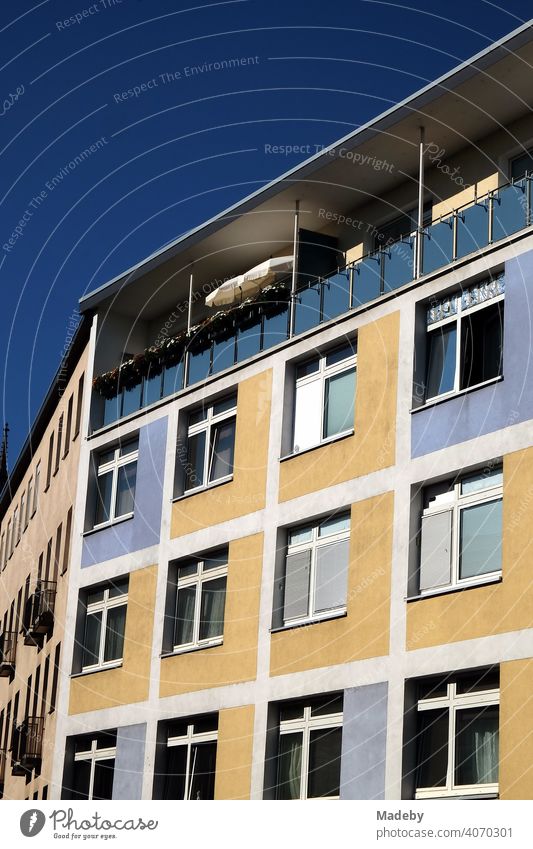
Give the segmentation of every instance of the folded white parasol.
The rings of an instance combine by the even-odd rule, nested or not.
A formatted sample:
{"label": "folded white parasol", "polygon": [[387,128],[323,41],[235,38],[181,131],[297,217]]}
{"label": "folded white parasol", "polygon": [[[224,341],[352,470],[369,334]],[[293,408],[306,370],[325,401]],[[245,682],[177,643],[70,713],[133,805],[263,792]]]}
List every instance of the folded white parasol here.
{"label": "folded white parasol", "polygon": [[238,303],[246,298],[258,293],[269,284],[274,281],[277,275],[291,271],[293,266],[293,255],[270,258],[242,274],[228,280],[206,297],[205,304],[211,307],[216,307]]}

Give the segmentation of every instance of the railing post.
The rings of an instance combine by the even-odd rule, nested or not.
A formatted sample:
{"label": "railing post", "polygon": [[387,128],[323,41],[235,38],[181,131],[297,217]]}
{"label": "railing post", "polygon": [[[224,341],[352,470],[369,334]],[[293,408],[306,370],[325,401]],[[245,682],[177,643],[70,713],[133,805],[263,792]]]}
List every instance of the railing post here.
{"label": "railing post", "polygon": [[424,149],[425,131],[423,126],[421,126],[419,140],[419,165],[418,188],[418,213],[416,242],[415,277],[421,276],[423,268],[423,238],[424,216]]}
{"label": "railing post", "polygon": [[295,203],[294,222],[293,245],[293,262],[291,288],[289,322],[289,338],[292,338],[294,334],[295,322],[296,291],[297,287],[298,271],[299,236],[299,199]]}

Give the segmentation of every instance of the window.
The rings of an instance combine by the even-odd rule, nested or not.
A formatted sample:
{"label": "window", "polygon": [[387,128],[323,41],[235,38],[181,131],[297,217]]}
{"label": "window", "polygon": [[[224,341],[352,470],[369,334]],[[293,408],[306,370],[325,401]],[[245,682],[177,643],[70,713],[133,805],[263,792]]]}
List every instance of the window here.
{"label": "window", "polygon": [[[196,410],[189,414],[188,424],[184,490],[187,492],[231,479],[233,474],[237,399],[234,394],[209,406]],[[178,462],[180,453],[178,449]]]}
{"label": "window", "polygon": [[325,618],[346,608],[349,555],[350,517],[347,513],[323,520],[319,523],[306,525],[289,530],[285,572],[283,603],[283,624],[291,624],[308,620]]}
{"label": "window", "polygon": [[419,686],[419,698],[417,704],[417,729],[416,742],[417,750],[415,799],[457,796],[490,795],[498,793],[499,742],[499,679],[497,671],[491,671],[467,677],[458,677],[452,681],[424,680]]}
{"label": "window", "polygon": [[14,508],[13,521],[13,528],[14,546],[18,545],[20,538],[20,531],[19,510],[18,506]]}
{"label": "window", "polygon": [[76,410],[75,427],[73,439],[75,439],[79,433],[80,429],[81,422],[82,408],[83,394],[84,384],[84,374],[82,374],[79,380],[78,384],[78,388]]}
{"label": "window", "polygon": [[[418,205],[417,205],[401,213],[401,214],[372,230],[373,234],[374,250],[414,234],[417,230],[418,226]],[[423,226],[426,227],[430,225],[432,221],[432,211],[433,201],[429,200],[424,204],[423,215]]]}
{"label": "window", "polygon": [[125,628],[128,584],[127,580],[109,584],[103,587],[88,590],[86,597],[86,612],[83,642],[82,671],[90,671],[115,666],[122,660]]}
{"label": "window", "polygon": [[73,395],[71,395],[68,402],[67,411],[67,415],[65,435],[64,446],[64,452],[63,457],[67,456],[69,451],[71,434],[72,425],[73,405]]}
{"label": "window", "polygon": [[49,439],[49,446],[48,453],[47,468],[46,483],[45,490],[49,489],[52,473],[53,456],[54,448],[54,433],[52,432]]}
{"label": "window", "polygon": [[55,546],[54,556],[53,571],[53,581],[56,583],[60,568],[61,542],[62,538],[62,524],[60,524],[57,529],[56,533]]}
{"label": "window", "polygon": [[23,531],[26,529],[25,517],[27,512],[26,509],[26,493],[24,492],[21,497],[20,506],[20,510],[19,533],[19,539]]}
{"label": "window", "polygon": [[218,719],[217,714],[192,720],[173,723],[169,726],[167,741],[167,760],[164,793],[164,799],[185,800],[210,800],[214,799]]}
{"label": "window", "polygon": [[1,535],[0,550],[0,569],[4,569],[6,561],[6,549],[5,544],[6,540],[6,536],[5,532]]}
{"label": "window", "polygon": [[421,520],[419,589],[422,594],[440,588],[459,587],[479,583],[500,573],[501,568],[502,518],[502,467],[498,465],[479,472],[427,487],[424,493],[424,507]]}
{"label": "window", "polygon": [[533,175],[533,149],[529,149],[510,161],[510,176],[513,181],[519,180],[526,176],[526,174]]}
{"label": "window", "polygon": [[65,538],[61,571],[61,576],[67,571],[68,567],[69,560],[70,554],[70,547],[72,527],[72,506],[68,511],[66,523]]}
{"label": "window", "polygon": [[132,515],[134,510],[135,491],[138,453],[138,439],[129,442],[102,452],[96,455],[96,500],[94,520],[94,527],[109,523],[117,519]]}
{"label": "window", "polygon": [[343,713],[342,696],[315,700],[307,704],[302,702],[283,705],[280,710],[277,780],[277,798],[283,800],[322,798],[339,798],[340,789],[341,750]]}
{"label": "window", "polygon": [[199,560],[189,561],[177,567],[177,582],[174,639],[174,650],[184,650],[195,647],[202,647],[221,643],[223,636],[227,575],[227,551],[222,551]]}
{"label": "window", "polygon": [[39,461],[36,467],[35,476],[35,484],[33,501],[32,512],[32,516],[36,512],[38,505],[39,494],[40,482],[41,462]]}
{"label": "window", "polygon": [[467,288],[462,293],[431,305],[427,312],[426,400],[434,398],[484,383],[502,375],[503,345],[504,279],[502,275]]}
{"label": "window", "polygon": [[356,359],[355,350],[349,345],[331,351],[323,356],[310,359],[297,366],[296,373],[293,437],[293,452],[296,453],[318,445],[339,434],[352,432],[354,425],[354,409],[356,385]]}
{"label": "window", "polygon": [[60,657],[61,643],[58,643],[55,648],[54,661],[52,680],[52,685],[50,699],[50,704],[49,713],[53,713],[56,707],[58,683]]}
{"label": "window", "polygon": [[83,738],[75,742],[73,785],[72,798],[83,800],[103,800],[112,798],[113,779],[116,751],[116,734],[98,734],[91,738]]}
{"label": "window", "polygon": [[54,470],[54,475],[56,474],[59,468],[61,453],[62,439],[63,431],[64,417],[62,413],[58,423],[57,440],[55,457]]}
{"label": "window", "polygon": [[10,519],[7,526],[7,543],[6,548],[7,554],[7,558],[10,558],[13,552],[13,541],[12,524],[12,520]]}
{"label": "window", "polygon": [[25,530],[29,523],[30,515],[33,510],[33,477],[31,477],[28,482],[27,495],[26,509],[24,521]]}

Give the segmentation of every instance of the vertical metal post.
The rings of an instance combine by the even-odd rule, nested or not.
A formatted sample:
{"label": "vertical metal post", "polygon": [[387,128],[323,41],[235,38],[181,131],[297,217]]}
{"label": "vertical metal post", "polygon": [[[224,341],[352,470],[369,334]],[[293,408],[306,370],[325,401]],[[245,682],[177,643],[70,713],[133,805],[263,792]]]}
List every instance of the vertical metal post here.
{"label": "vertical metal post", "polygon": [[[188,304],[187,327],[187,335],[189,335],[192,324],[192,312],[193,290],[193,271],[191,267],[189,286],[189,299]],[[185,353],[184,368],[184,379],[183,381],[184,387],[188,385],[189,361],[189,356],[188,342]]]}
{"label": "vertical metal post", "polygon": [[422,275],[423,249],[424,211],[424,143],[425,131],[423,126],[421,126],[419,140],[419,166],[418,189],[418,212],[417,231],[416,254],[416,261],[415,276],[418,277]]}
{"label": "vertical metal post", "polygon": [[289,330],[289,338],[292,338],[294,334],[295,320],[296,292],[297,288],[298,270],[299,235],[299,199],[295,203],[294,223],[293,246],[293,264],[290,303]]}

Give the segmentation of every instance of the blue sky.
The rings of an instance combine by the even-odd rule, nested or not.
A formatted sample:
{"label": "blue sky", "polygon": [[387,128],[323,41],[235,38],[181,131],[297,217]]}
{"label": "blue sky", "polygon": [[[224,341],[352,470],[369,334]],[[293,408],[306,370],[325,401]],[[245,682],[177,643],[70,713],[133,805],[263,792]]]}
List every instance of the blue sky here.
{"label": "blue sky", "polygon": [[[304,159],[319,146],[330,143],[525,22],[532,12],[526,0],[506,0],[505,6],[483,0],[443,3],[411,0],[410,6],[376,0],[340,0],[332,4],[313,0],[231,0],[209,4],[198,0],[68,0],[4,4],[0,16],[1,61],[0,112],[1,195],[0,218],[0,335],[2,371],[1,418],[10,423],[10,460],[12,465],[59,363],[79,297]],[[92,144],[92,152],[74,169],[68,163]],[[299,154],[272,153],[275,146],[300,146]],[[217,70],[216,62],[239,58],[239,66]]]}

